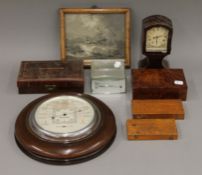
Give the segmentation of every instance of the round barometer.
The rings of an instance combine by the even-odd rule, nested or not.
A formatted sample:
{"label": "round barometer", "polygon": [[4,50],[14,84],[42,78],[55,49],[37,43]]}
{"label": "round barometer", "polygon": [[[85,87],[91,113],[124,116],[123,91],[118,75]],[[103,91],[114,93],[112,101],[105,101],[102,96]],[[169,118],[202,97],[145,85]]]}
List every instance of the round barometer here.
{"label": "round barometer", "polygon": [[67,94],[53,95],[48,95],[35,100],[26,106],[19,115],[16,121],[15,130],[15,135],[16,141],[20,148],[27,154],[33,158],[47,163],[60,164],[69,164],[82,162],[98,155],[109,147],[114,139],[116,132],[116,128],[114,116],[110,109],[102,102],[94,97],[88,95],[72,93]]}

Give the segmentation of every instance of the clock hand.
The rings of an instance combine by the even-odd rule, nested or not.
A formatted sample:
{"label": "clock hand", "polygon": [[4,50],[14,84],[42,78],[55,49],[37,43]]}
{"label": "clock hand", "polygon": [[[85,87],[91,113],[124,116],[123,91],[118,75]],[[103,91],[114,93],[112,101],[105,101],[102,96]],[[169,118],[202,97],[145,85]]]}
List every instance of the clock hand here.
{"label": "clock hand", "polygon": [[74,112],[75,111],[67,113],[60,114],[56,114],[54,115],[57,119],[57,117],[62,118],[68,118],[69,113],[70,114],[73,114]]}
{"label": "clock hand", "polygon": [[162,37],[163,37],[163,35],[159,35],[152,38],[155,39],[156,43],[157,46],[158,43],[158,39]]}
{"label": "clock hand", "polygon": [[66,113],[64,113],[61,117],[61,113],[59,116],[59,114],[55,114],[56,117],[64,118],[68,118],[68,115],[71,114],[77,114],[77,112],[82,112],[88,109],[82,109],[84,110],[79,109],[81,110],[76,110],[72,112]]}
{"label": "clock hand", "polygon": [[158,36],[156,36],[156,46],[158,42]]}
{"label": "clock hand", "polygon": [[154,36],[153,38],[156,42],[156,46],[158,41],[159,36]]}

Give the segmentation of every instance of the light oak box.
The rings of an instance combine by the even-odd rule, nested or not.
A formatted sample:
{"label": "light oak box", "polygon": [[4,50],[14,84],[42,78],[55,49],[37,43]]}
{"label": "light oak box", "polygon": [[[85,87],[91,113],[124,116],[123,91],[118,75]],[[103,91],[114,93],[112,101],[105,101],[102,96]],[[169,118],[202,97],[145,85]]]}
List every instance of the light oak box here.
{"label": "light oak box", "polygon": [[133,100],[132,103],[132,112],[133,118],[138,119],[184,119],[184,112],[183,105],[181,100]]}
{"label": "light oak box", "polygon": [[176,125],[176,123],[174,119],[141,119],[143,120],[135,119],[129,119],[127,122],[127,128],[128,140],[176,140],[178,137]]}

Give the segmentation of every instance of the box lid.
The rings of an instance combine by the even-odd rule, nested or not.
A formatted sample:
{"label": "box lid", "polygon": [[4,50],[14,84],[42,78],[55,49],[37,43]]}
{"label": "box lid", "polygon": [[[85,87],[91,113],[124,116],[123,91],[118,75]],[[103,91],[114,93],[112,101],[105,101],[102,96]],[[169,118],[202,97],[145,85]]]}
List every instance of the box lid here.
{"label": "box lid", "polygon": [[187,88],[187,84],[185,78],[184,73],[182,69],[133,69],[132,72],[132,81],[133,89],[136,88],[178,88]]}
{"label": "box lid", "polygon": [[18,86],[23,86],[23,83],[32,82],[32,83],[37,82],[54,82],[75,81],[82,82],[84,81],[83,68],[83,61],[81,60],[69,60],[68,62],[64,63],[63,63],[59,61],[22,61],[21,64],[20,71],[18,77]]}

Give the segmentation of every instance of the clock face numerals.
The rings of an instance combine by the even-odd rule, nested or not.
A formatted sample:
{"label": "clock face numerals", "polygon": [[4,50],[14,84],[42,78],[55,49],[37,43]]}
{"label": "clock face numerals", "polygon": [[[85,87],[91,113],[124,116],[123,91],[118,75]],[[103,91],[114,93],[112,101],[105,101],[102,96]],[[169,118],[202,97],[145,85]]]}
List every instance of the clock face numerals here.
{"label": "clock face numerals", "polygon": [[44,102],[38,106],[35,112],[34,117],[36,123],[41,129],[46,131],[49,132],[57,134],[65,134],[77,132],[82,130],[88,127],[93,121],[95,116],[95,112],[91,104],[84,100],[78,97],[70,96],[61,96],[53,98],[52,98]]}
{"label": "clock face numerals", "polygon": [[169,32],[167,28],[163,27],[154,27],[150,29],[146,32],[146,52],[161,52],[165,53],[167,52],[168,40],[168,36]]}

